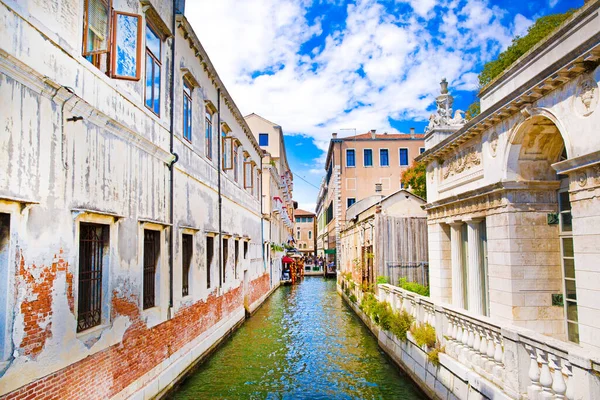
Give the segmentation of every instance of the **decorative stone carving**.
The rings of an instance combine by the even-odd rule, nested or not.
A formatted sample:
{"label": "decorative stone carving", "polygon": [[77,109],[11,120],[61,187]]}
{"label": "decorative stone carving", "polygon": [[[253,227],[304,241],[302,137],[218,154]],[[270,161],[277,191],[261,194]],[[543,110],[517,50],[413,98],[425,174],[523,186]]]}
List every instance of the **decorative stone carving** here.
{"label": "decorative stone carving", "polygon": [[577,183],[578,183],[580,187],[585,187],[587,184],[587,175],[584,171],[580,171],[577,175]]}
{"label": "decorative stone carving", "polygon": [[440,82],[441,90],[441,94],[436,99],[437,108],[436,112],[430,115],[429,119],[429,123],[425,130],[427,132],[436,128],[461,128],[465,123],[464,112],[461,110],[456,110],[453,117],[452,114],[453,97],[448,92],[448,83],[445,78]]}
{"label": "decorative stone carving", "polygon": [[586,75],[581,77],[577,85],[576,91],[576,95],[573,99],[573,108],[578,114],[585,117],[593,113],[596,108],[598,102],[599,92],[598,85],[592,76]]}
{"label": "decorative stone carving", "polygon": [[451,176],[459,174],[481,164],[481,156],[475,145],[467,148],[457,153],[453,156],[445,160],[442,165],[442,176],[444,180]]}
{"label": "decorative stone carving", "polygon": [[490,136],[489,139],[490,153],[492,157],[495,157],[497,153],[498,142],[499,138],[497,131],[493,131]]}

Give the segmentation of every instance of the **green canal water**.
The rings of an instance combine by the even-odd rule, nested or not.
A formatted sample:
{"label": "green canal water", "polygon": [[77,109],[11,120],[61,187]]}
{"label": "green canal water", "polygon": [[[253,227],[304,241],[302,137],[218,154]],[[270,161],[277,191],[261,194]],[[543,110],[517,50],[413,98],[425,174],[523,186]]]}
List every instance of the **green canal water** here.
{"label": "green canal water", "polygon": [[278,288],[253,317],[248,320],[212,355],[201,365],[169,396],[173,399],[411,399],[426,399],[425,395],[389,360],[379,348],[376,340],[353,312],[344,303],[336,291],[334,280],[308,276],[300,285]]}

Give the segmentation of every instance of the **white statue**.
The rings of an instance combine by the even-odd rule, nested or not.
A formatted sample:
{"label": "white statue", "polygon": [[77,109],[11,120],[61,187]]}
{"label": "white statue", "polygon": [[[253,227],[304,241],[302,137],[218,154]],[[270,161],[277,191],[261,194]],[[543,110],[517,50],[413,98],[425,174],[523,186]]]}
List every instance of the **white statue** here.
{"label": "white statue", "polygon": [[424,132],[426,132],[439,127],[454,127],[452,128],[461,127],[466,122],[464,118],[464,112],[461,110],[456,110],[452,118],[452,113],[453,97],[448,92],[448,82],[444,77],[440,83],[441,89],[441,94],[436,99],[437,108],[436,112],[430,115],[429,119],[429,123]]}

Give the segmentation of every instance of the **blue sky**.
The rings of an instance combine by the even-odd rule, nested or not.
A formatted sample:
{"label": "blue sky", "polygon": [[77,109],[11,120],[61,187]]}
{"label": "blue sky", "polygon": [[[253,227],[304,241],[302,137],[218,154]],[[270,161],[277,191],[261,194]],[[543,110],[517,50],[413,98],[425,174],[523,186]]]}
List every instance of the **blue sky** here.
{"label": "blue sky", "polygon": [[282,126],[284,130],[288,157],[294,176],[294,196],[302,209],[313,210],[320,182],[324,174],[323,164],[331,132],[346,136],[375,129],[379,132],[408,132],[411,126],[422,133],[439,89],[439,81],[445,77],[455,98],[454,109],[465,110],[476,97],[477,76],[483,65],[508,46],[515,35],[523,35],[534,20],[541,16],[582,6],[584,0],[353,0],[187,0],[186,14],[226,86],[244,115],[254,112]]}

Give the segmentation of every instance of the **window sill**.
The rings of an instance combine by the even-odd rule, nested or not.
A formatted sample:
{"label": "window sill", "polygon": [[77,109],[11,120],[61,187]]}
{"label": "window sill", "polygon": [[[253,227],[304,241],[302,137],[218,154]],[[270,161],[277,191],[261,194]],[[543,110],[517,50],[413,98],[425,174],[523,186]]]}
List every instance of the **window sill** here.
{"label": "window sill", "polygon": [[88,329],[84,331],[76,333],[76,338],[84,342],[92,338],[97,338],[101,336],[101,334],[105,329],[110,328],[110,324],[109,323],[105,323]]}

